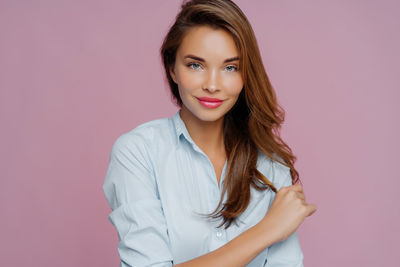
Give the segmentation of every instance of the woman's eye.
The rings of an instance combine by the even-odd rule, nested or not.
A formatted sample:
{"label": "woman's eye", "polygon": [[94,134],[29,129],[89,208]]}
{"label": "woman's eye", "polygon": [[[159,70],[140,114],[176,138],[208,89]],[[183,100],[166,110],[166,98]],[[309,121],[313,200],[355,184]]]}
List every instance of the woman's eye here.
{"label": "woman's eye", "polygon": [[199,69],[200,65],[197,63],[189,63],[187,66],[190,68],[195,69],[195,70]]}
{"label": "woman's eye", "polygon": [[237,71],[237,67],[232,65],[225,67],[230,71],[228,72]]}

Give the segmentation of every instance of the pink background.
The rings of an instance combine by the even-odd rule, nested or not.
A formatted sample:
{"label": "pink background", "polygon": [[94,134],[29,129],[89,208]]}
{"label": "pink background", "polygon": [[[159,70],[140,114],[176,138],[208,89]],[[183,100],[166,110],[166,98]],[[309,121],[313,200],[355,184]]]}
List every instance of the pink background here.
{"label": "pink background", "polygon": [[[0,192],[1,217],[0,224],[0,266],[119,266],[116,231],[107,219],[110,210],[102,190],[111,146],[116,137],[145,121],[173,115],[177,110],[170,100],[169,92],[164,79],[158,51],[161,41],[178,10],[180,1],[54,1],[2,0],[0,4],[0,77],[1,169]],[[399,193],[400,178],[398,170],[400,128],[399,123],[400,56],[399,17],[400,4],[396,0],[276,1],[235,1],[247,15],[254,28],[268,74],[287,113],[282,135],[299,158],[297,163],[308,201],[317,204],[319,210],[299,227],[299,233],[307,267],[362,266],[397,266],[400,236]]]}

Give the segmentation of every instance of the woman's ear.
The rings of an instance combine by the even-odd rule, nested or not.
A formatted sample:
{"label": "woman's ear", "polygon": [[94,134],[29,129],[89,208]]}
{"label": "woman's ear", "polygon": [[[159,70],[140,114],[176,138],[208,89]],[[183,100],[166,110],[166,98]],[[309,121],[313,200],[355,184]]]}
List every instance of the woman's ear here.
{"label": "woman's ear", "polygon": [[169,70],[171,77],[176,84],[177,84],[176,76],[174,70],[174,66],[171,66],[170,65]]}

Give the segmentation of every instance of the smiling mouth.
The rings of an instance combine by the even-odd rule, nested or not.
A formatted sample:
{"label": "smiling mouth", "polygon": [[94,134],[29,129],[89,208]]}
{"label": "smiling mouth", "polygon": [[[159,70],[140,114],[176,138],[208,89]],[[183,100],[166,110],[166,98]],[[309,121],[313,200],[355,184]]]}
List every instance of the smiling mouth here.
{"label": "smiling mouth", "polygon": [[197,98],[200,104],[204,106],[204,107],[211,108],[215,108],[219,106],[223,103],[223,100],[216,99],[204,98]]}

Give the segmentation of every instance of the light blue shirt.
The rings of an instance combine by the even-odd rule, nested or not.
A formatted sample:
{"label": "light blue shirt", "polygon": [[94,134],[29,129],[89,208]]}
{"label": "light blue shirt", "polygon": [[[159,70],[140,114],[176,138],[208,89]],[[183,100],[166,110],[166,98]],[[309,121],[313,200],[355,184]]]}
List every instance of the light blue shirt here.
{"label": "light blue shirt", "polygon": [[[219,187],[213,166],[206,154],[196,145],[190,136],[178,110],[176,114],[169,118],[156,119],[142,124],[118,137],[112,146],[109,164],[103,187],[106,198],[112,210],[107,218],[117,230],[119,240],[118,247],[122,267],[130,266],[141,267],[148,266],[167,267],[187,261],[210,252],[222,246],[259,222],[266,214],[276,194],[270,189],[260,192],[251,187],[251,200],[249,206],[238,218],[238,224],[232,223],[228,229],[216,227],[223,221],[201,217],[196,213],[209,214],[217,207],[222,190],[227,164],[226,160],[221,176],[221,183]],[[266,248],[249,263],[247,267],[303,267],[303,255],[299,242],[297,231],[283,241]],[[257,169],[267,177],[278,189],[292,184],[289,168],[271,159],[258,149]],[[228,198],[225,193],[224,202]]]}

